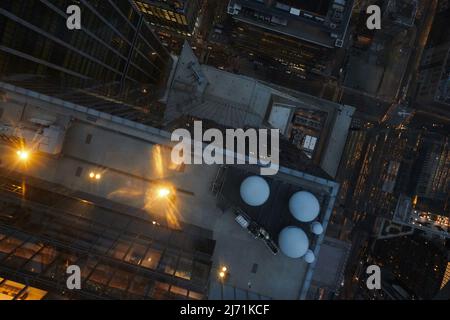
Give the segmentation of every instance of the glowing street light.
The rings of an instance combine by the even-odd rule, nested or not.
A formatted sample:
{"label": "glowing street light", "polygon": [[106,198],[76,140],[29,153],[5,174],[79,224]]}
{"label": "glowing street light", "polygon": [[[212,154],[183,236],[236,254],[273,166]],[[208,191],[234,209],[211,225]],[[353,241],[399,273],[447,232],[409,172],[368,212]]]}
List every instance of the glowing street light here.
{"label": "glowing street light", "polygon": [[92,172],[89,173],[89,178],[92,180],[97,180],[97,181],[101,180],[102,176],[100,173]]}
{"label": "glowing street light", "polygon": [[170,189],[166,188],[160,188],[157,193],[158,193],[158,197],[161,198],[167,198],[171,193]]}
{"label": "glowing street light", "polygon": [[224,266],[220,268],[220,270],[218,274],[220,280],[225,280],[225,279],[227,275],[228,268],[225,266]]}
{"label": "glowing street light", "polygon": [[24,150],[18,150],[17,153],[19,160],[24,162],[28,160],[29,160],[30,154],[28,151]]}

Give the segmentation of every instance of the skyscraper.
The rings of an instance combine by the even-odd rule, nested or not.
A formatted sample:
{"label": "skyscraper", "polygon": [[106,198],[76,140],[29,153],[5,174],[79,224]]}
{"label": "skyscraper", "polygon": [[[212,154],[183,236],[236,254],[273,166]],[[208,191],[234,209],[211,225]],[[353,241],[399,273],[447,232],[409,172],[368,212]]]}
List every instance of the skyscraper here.
{"label": "skyscraper", "polygon": [[265,63],[283,68],[293,73],[300,74],[304,77],[313,74],[324,74],[329,73],[328,64],[332,58],[333,49],[344,45],[353,4],[353,0],[347,1],[342,0],[312,1],[267,1],[245,0],[231,0],[228,7],[228,13],[233,16],[234,24],[232,39],[232,44],[241,50],[250,54],[256,59]]}
{"label": "skyscraper", "polygon": [[202,5],[206,2],[202,0],[133,0],[136,7],[146,18],[150,23],[151,27],[155,32],[166,47],[173,52],[178,54],[181,50],[184,40],[189,40],[197,33]]}
{"label": "skyscraper", "polygon": [[138,0],[133,0],[136,6],[147,18],[153,25],[170,31],[180,35],[188,37],[192,35],[202,2],[201,0],[174,0],[170,1]]}
{"label": "skyscraper", "polygon": [[436,14],[427,45],[423,55],[421,64],[419,68],[419,84],[417,92],[417,100],[420,110],[450,119],[450,37],[448,33],[441,31],[448,29],[448,22],[450,18],[450,7],[447,1],[440,1],[437,14]]}
{"label": "skyscraper", "polygon": [[73,1],[20,1],[6,0],[0,2],[0,28],[2,32],[0,36],[0,75],[8,80],[26,82],[35,88],[39,84],[61,88],[77,88],[97,94],[101,94],[143,107],[148,107],[149,101],[161,95],[161,86],[164,85],[171,67],[172,60],[169,54],[149,28],[148,24],[128,0],[95,1],[80,1],[76,4],[81,8],[81,30],[69,30],[66,25],[67,16],[66,11]]}

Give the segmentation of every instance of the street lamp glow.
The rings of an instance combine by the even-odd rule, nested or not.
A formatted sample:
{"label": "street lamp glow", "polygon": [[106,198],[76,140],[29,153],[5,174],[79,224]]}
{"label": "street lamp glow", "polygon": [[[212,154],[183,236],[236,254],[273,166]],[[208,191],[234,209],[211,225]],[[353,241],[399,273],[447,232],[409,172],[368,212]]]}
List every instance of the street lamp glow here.
{"label": "street lamp glow", "polygon": [[225,272],[221,271],[219,274],[219,276],[222,280],[225,276]]}
{"label": "street lamp glow", "polygon": [[100,175],[102,174],[96,174],[95,177],[96,180],[100,180],[102,176]]}
{"label": "street lamp glow", "polygon": [[171,192],[170,191],[168,188],[160,188],[158,191],[158,197],[163,198],[165,198],[169,196]]}
{"label": "street lamp glow", "polygon": [[19,160],[23,161],[27,161],[29,159],[30,155],[28,151],[24,150],[18,150],[17,153]]}
{"label": "street lamp glow", "polygon": [[94,179],[96,175],[95,174],[94,172],[91,172],[89,175],[90,178],[93,179]]}
{"label": "street lamp glow", "polygon": [[228,270],[226,266],[222,267],[222,272],[226,272]]}

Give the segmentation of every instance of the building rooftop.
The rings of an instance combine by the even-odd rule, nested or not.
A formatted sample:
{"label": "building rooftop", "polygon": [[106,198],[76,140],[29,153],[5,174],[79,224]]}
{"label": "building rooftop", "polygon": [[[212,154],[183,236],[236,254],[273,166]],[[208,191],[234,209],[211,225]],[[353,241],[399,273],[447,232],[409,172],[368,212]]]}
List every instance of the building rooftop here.
{"label": "building rooftop", "polygon": [[198,60],[189,45],[185,44],[176,66],[169,91],[165,116],[165,123],[170,126],[173,121],[178,121],[184,114],[204,120],[209,120],[226,128],[264,128],[269,127],[279,129],[281,134],[299,149],[312,158],[314,163],[319,164],[331,177],[336,174],[339,163],[345,144],[348,131],[355,108],[322,99],[300,92],[260,81],[244,76],[227,72],[208,66],[199,64]]}
{"label": "building rooftop", "polygon": [[[262,296],[278,299],[296,299],[305,297],[314,271],[314,263],[309,265],[301,259],[290,259],[280,253],[274,256],[262,242],[251,237],[234,219],[235,215],[222,207],[213,187],[222,166],[210,165],[173,166],[170,160],[170,133],[68,102],[4,83],[0,83],[0,89],[6,93],[6,102],[1,104],[4,110],[1,121],[10,122],[27,119],[37,114],[63,115],[72,117],[73,121],[66,134],[63,152],[58,158],[39,154],[33,155],[27,168],[17,167],[14,161],[15,152],[8,146],[2,144],[2,167],[61,187],[74,192],[84,201],[98,203],[104,199],[139,210],[129,210],[129,214],[136,215],[143,219],[177,230],[190,225],[211,231],[216,244],[212,262],[211,283],[217,278],[215,270],[226,264],[230,270],[229,285],[243,289],[251,282],[251,290]],[[274,191],[282,187],[286,192],[301,189],[309,190],[319,196],[323,204],[320,218],[325,230],[333,208],[338,186],[335,182],[303,172],[281,167],[271,184]],[[272,228],[273,234],[282,226],[276,223],[277,210],[267,208],[266,214],[252,213],[259,221]],[[235,180],[258,168],[236,166],[231,169],[236,175]],[[166,201],[154,194],[163,186],[177,196]],[[313,240],[311,248],[318,257],[323,235]],[[280,198],[273,200],[272,205],[282,205],[285,194],[274,193]],[[101,179],[94,181],[88,177],[91,172],[100,173]],[[230,184],[223,190],[230,190]]]}
{"label": "building rooftop", "polygon": [[314,273],[312,282],[308,294],[308,299],[316,300],[317,299],[333,299],[333,296],[338,294],[344,279],[344,275],[345,269],[351,248],[351,243],[328,237],[325,237],[319,255],[315,273]]}
{"label": "building rooftop", "polygon": [[416,0],[389,0],[388,5],[388,11],[389,18],[393,20],[394,22],[407,27],[410,27],[414,25],[415,20],[418,8],[418,4]]}
{"label": "building rooftop", "polygon": [[232,15],[234,19],[258,26],[272,31],[326,47],[332,48],[337,47],[342,47],[347,31],[353,6],[353,0],[289,1],[269,1],[247,0],[231,0],[228,7],[228,13]]}

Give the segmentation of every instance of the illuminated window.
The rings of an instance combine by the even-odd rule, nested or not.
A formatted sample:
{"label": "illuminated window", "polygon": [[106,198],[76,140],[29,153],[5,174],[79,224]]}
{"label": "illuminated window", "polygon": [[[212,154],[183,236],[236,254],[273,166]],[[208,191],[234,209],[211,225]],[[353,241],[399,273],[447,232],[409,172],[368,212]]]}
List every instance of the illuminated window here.
{"label": "illuminated window", "polygon": [[447,267],[444,274],[443,280],[441,284],[441,290],[450,280],[450,261],[447,265]]}
{"label": "illuminated window", "polygon": [[141,265],[144,267],[152,269],[156,269],[159,263],[161,256],[161,252],[155,249],[149,249]]}
{"label": "illuminated window", "polygon": [[[44,298],[47,292],[36,288],[31,287],[27,287],[23,284],[8,280],[0,284],[0,300],[11,300],[15,299],[22,300],[40,300]],[[0,278],[0,282],[4,279]]]}

